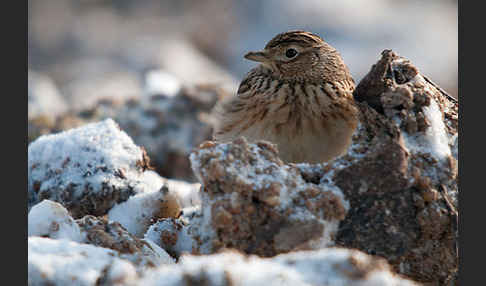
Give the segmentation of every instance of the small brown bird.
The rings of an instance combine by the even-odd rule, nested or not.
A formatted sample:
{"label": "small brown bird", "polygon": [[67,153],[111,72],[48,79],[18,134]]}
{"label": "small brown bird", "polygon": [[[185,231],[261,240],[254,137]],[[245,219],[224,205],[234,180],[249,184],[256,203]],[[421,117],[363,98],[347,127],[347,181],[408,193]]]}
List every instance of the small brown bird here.
{"label": "small brown bird", "polygon": [[355,87],[354,81],[337,50],[325,42],[317,35],[303,31],[292,31],[276,35],[261,51],[247,53],[244,58],[261,63],[257,67],[251,70],[241,82],[236,96],[223,99],[214,109],[216,120],[213,136],[215,140],[224,142],[233,140],[242,135],[250,142],[261,140],[269,141],[277,145],[280,157],[285,161],[295,163],[306,162],[313,163],[324,162],[343,154],[351,143],[351,137],[357,125],[357,110],[352,94]]}

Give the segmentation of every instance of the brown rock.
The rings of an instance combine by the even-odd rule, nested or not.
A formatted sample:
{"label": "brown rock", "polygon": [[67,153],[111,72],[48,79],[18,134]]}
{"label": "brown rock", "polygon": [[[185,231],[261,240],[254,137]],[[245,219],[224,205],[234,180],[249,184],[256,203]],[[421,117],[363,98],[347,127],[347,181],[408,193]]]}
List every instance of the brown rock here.
{"label": "brown rock", "polygon": [[223,247],[233,247],[248,253],[253,253],[265,256],[269,256],[298,249],[313,249],[332,244],[331,238],[337,227],[337,223],[345,217],[347,206],[339,190],[305,181],[299,168],[295,165],[286,165],[278,158],[275,146],[267,142],[259,142],[255,144],[249,144],[244,137],[230,143],[222,144],[206,143],[191,155],[194,171],[203,184],[202,195],[202,222],[191,221],[189,228],[195,230],[200,225],[205,225],[204,221],[209,220],[210,229],[201,228],[199,233],[214,233],[214,236],[203,240],[202,248],[208,247],[212,253]]}
{"label": "brown rock", "polygon": [[[248,253],[269,256],[298,249],[326,247],[334,243],[339,246],[356,249],[385,258],[395,271],[420,282],[446,284],[457,279],[457,144],[457,102],[449,97],[443,90],[421,74],[412,63],[390,51],[384,51],[383,56],[356,88],[355,96],[360,112],[360,122],[348,152],[334,161],[322,164],[284,164],[278,157],[278,151],[269,143],[249,144],[242,138],[227,144],[207,143],[204,149],[196,149],[191,156],[192,167],[202,184],[203,196],[202,213],[196,222],[210,221],[205,229],[208,237],[200,236],[200,247],[209,245],[209,253],[223,247],[232,247]],[[330,220],[339,223],[336,233]],[[189,228],[195,229],[191,222]]]}

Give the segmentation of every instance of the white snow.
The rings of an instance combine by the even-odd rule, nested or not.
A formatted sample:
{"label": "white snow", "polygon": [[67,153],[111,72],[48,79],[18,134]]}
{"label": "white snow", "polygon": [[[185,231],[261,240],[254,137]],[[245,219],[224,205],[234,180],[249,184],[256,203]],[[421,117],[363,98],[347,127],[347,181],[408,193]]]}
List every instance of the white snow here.
{"label": "white snow", "polygon": [[78,225],[63,206],[59,203],[48,200],[44,200],[32,207],[28,215],[28,236],[46,236],[55,239],[66,239],[78,242],[81,242],[83,239]]}
{"label": "white snow", "polygon": [[147,240],[152,241],[158,245],[161,245],[165,248],[169,247],[162,244],[165,244],[161,240],[162,232],[166,231],[177,234],[177,242],[167,250],[173,251],[178,256],[184,253],[191,253],[193,246],[196,246],[196,243],[188,233],[188,228],[184,227],[179,231],[175,229],[170,221],[164,220],[165,221],[160,221],[150,226],[146,233],[144,237],[146,241]]}
{"label": "white snow", "polygon": [[[160,211],[161,201],[166,200],[176,200],[182,208],[192,208],[200,205],[201,203],[199,196],[200,183],[191,184],[183,181],[167,179],[159,176],[156,172],[150,171],[146,171],[141,178],[141,183],[139,186],[138,194],[130,197],[127,201],[116,205],[109,211],[108,216],[110,220],[119,222],[132,234],[138,237],[142,237],[149,227],[159,217],[155,217]],[[165,183],[169,191],[167,195],[159,191]]]}
{"label": "white snow", "polygon": [[226,252],[205,256],[182,256],[177,265],[149,270],[139,282],[142,285],[182,285],[188,275],[195,278],[204,277],[209,280],[209,285],[224,285],[224,281],[230,280],[235,285],[264,285],[268,286],[275,285],[330,285],[334,286],[345,285],[377,285],[417,285],[412,282],[393,275],[386,267],[373,269],[364,277],[353,277],[353,271],[357,271],[350,261],[351,257],[365,265],[370,262],[370,257],[358,251],[334,248],[327,248],[317,251],[303,251],[280,255],[273,258],[260,258],[256,256],[250,256],[246,257],[236,252]]}
{"label": "white snow", "polygon": [[107,280],[108,284],[119,285],[125,285],[137,279],[135,267],[129,262],[119,258],[115,251],[108,249],[66,240],[55,240],[47,238],[33,237],[28,237],[28,277],[29,285],[42,285],[51,283],[55,285],[96,285],[97,280],[104,275],[104,270],[109,270],[108,278],[116,278],[116,280]]}
{"label": "white snow", "polygon": [[173,258],[162,248],[152,241],[151,239],[146,238],[142,241],[145,241],[147,243],[142,250],[142,253],[146,255],[146,256],[150,256],[152,263],[153,261],[155,265],[161,265],[174,264],[175,262]]}
{"label": "white snow", "polygon": [[[40,137],[28,146],[28,188],[32,191],[34,182],[40,182],[40,191],[52,189],[64,189],[69,185],[74,186],[72,194],[73,199],[82,194],[88,184],[91,192],[101,192],[103,183],[113,187],[121,187],[126,185],[128,180],[138,181],[141,171],[136,167],[137,161],[142,160],[142,151],[125,132],[120,130],[117,124],[111,118],[100,122],[88,124],[83,126],[56,134],[45,135]],[[114,174],[118,171],[123,172],[124,180]]]}
{"label": "white snow", "polygon": [[201,200],[199,192],[201,185],[200,183],[188,183],[184,181],[172,179],[167,179],[166,181],[169,191],[175,195],[179,200],[180,204],[182,208],[193,207],[201,205]]}
{"label": "white snow", "polygon": [[131,197],[126,201],[113,207],[108,214],[108,218],[112,221],[117,221],[132,234],[141,238],[151,223],[151,220],[155,218],[155,214],[160,211],[161,202],[164,198],[164,194],[161,192],[152,192],[148,193],[141,193]]}
{"label": "white snow", "polygon": [[451,155],[451,151],[449,145],[449,140],[443,120],[442,113],[434,99],[429,100],[431,105],[423,107],[423,112],[425,117],[430,124],[430,126],[426,129],[425,134],[415,133],[417,134],[410,135],[405,132],[402,132],[405,143],[409,150],[414,153],[429,153],[440,161]]}

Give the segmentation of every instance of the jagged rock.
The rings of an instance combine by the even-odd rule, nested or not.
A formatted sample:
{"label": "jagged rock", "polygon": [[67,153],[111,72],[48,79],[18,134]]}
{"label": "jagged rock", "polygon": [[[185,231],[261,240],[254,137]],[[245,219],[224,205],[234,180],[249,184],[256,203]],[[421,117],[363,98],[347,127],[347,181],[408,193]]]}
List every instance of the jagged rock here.
{"label": "jagged rock", "polygon": [[118,252],[120,256],[130,261],[136,265],[140,272],[147,267],[156,267],[163,264],[169,264],[173,263],[173,259],[169,256],[167,252],[151,241],[147,239],[139,239],[129,233],[120,223],[108,220],[100,217],[96,217],[88,215],[77,221],[82,233],[85,243],[101,247],[112,249]]}
{"label": "jagged rock", "polygon": [[[40,236],[55,239],[70,240],[76,242],[88,244],[113,250],[117,252],[115,256],[131,262],[136,267],[137,273],[141,274],[148,267],[156,267],[163,264],[170,264],[174,262],[167,252],[161,248],[155,243],[148,239],[139,239],[128,232],[119,222],[113,221],[109,221],[105,218],[87,215],[80,219],[74,220],[69,213],[61,204],[47,200],[44,201],[34,206],[29,213],[28,220],[29,229],[28,232],[29,237]],[[75,250],[77,245],[71,245]],[[63,251],[69,251],[69,249],[63,249]]]}
{"label": "jagged rock", "polygon": [[202,214],[198,223],[193,218],[190,228],[200,228],[201,235],[207,237],[197,237],[202,253],[208,249],[213,252],[222,247],[233,247],[248,253],[270,256],[294,250],[320,248],[332,245],[339,222],[346,216],[349,206],[341,191],[333,186],[325,186],[306,181],[301,175],[300,169],[293,165],[286,165],[279,159],[274,145],[267,143],[249,144],[243,136],[232,143],[225,144],[205,143],[191,154],[191,160],[194,171],[202,184]]}
{"label": "jagged rock", "polygon": [[174,193],[169,191],[169,189],[165,184],[159,188],[159,191],[153,192],[142,193],[131,197],[126,201],[120,204],[115,205],[108,213],[108,219],[115,221],[120,222],[129,232],[137,237],[142,237],[151,224],[162,218],[179,217],[181,210],[181,206],[177,197]]}
{"label": "jagged rock", "polygon": [[74,218],[79,218],[87,214],[98,215],[104,215],[113,205],[127,200],[129,196],[145,191],[147,185],[144,181],[144,171],[149,167],[148,158],[144,150],[134,144],[130,138],[111,118],[101,122],[89,124],[81,127],[56,134],[42,136],[30,144],[28,150],[28,208],[45,199],[59,202],[70,211]]}
{"label": "jagged rock", "polygon": [[273,145],[267,143],[249,144],[241,138],[230,144],[204,143],[191,154],[192,167],[202,185],[202,209],[190,222],[188,233],[196,240],[202,253],[211,252],[223,247],[229,247],[260,255],[269,256],[302,248],[320,248],[335,245],[359,249],[367,253],[384,257],[396,271],[418,281],[445,284],[457,277],[457,136],[457,103],[417,70],[410,62],[389,51],[384,51],[383,57],[357,87],[355,94],[360,112],[360,121],[347,153],[333,161],[321,164],[282,164]]}
{"label": "jagged rock", "polygon": [[190,184],[183,181],[171,180],[163,178],[152,171],[147,171],[146,181],[151,182],[151,189],[155,191],[141,193],[131,197],[126,201],[116,205],[109,211],[108,216],[110,220],[120,222],[129,232],[137,237],[143,237],[149,227],[160,219],[171,218],[178,218],[183,212],[187,212],[191,209],[200,206],[199,189],[201,184]]}
{"label": "jagged rock", "polygon": [[303,251],[281,255],[273,258],[260,258],[256,256],[246,256],[234,251],[228,251],[218,254],[203,256],[182,256],[178,264],[161,267],[147,271],[142,279],[138,281],[141,285],[330,285],[418,285],[414,282],[399,277],[391,272],[389,266],[384,259],[375,258],[354,250],[338,249],[329,248],[317,251]]}
{"label": "jagged rock", "polygon": [[[363,164],[356,164],[356,167],[341,171],[335,177],[335,182],[345,193],[351,204],[347,217],[341,224],[336,243],[339,245],[361,249],[367,253],[379,255],[386,258],[396,271],[422,282],[438,282],[443,285],[457,278],[458,256],[456,245],[457,241],[457,165],[458,103],[441,89],[420,73],[412,63],[391,51],[387,50],[382,53],[382,57],[355,89],[355,98],[368,104],[380,113],[377,117],[384,118],[393,124],[393,130],[397,130],[400,135],[391,140],[395,143],[382,147],[382,155],[373,161],[382,164],[382,168],[373,169]],[[382,133],[389,132],[391,128],[386,128]]]}
{"label": "jagged rock", "polygon": [[189,254],[193,252],[193,247],[197,247],[197,243],[188,232],[187,224],[183,219],[170,218],[162,219],[150,226],[144,237],[154,242],[165,250],[173,257],[178,258],[185,253]]}

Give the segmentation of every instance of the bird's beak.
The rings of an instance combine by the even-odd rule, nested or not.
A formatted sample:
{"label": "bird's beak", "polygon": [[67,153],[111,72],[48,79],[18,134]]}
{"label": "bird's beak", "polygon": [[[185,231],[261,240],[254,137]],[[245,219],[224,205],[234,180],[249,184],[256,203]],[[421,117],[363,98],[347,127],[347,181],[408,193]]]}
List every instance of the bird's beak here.
{"label": "bird's beak", "polygon": [[269,60],[269,59],[266,52],[264,51],[259,51],[255,52],[249,52],[244,56],[246,59],[258,62],[265,62]]}

